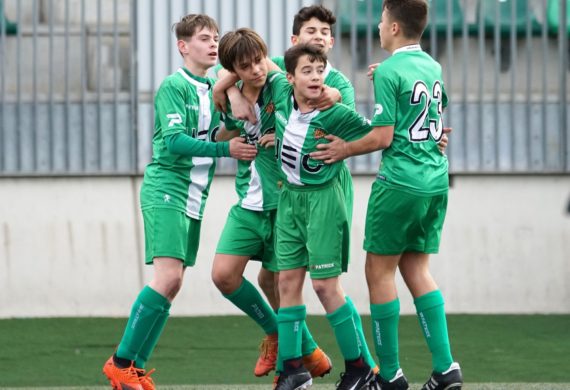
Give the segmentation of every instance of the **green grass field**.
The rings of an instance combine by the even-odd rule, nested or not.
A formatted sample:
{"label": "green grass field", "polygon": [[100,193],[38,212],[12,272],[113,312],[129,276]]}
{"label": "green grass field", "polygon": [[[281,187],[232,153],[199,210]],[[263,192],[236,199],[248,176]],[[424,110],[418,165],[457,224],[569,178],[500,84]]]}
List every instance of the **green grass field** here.
{"label": "green grass field", "polygon": [[[468,389],[570,389],[570,315],[512,315],[507,316],[485,315],[449,315],[448,320],[454,358],[461,363]],[[63,319],[28,319],[0,320],[0,387],[57,388],[106,389],[106,381],[101,372],[102,364],[113,351],[123,331],[126,319],[90,318],[67,318]],[[210,390],[233,389],[269,389],[272,377],[254,378],[252,371],[262,333],[253,322],[242,316],[222,316],[217,317],[171,318],[148,367],[157,367],[154,377],[161,389],[199,389]],[[418,388],[429,376],[431,361],[415,316],[403,316],[400,323],[401,364],[409,380]],[[315,390],[329,388],[337,380],[342,369],[342,360],[326,318],[319,316],[310,316],[308,322],[316,340],[331,357],[336,365],[330,376],[315,380]],[[364,316],[365,329],[370,340],[370,319]]]}

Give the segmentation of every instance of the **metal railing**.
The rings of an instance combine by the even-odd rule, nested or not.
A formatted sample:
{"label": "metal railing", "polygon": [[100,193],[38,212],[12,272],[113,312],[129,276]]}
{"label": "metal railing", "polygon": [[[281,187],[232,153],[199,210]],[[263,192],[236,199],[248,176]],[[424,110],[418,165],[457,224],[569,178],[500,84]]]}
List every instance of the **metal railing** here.
{"label": "metal railing", "polygon": [[[153,126],[153,96],[160,82],[181,64],[170,26],[186,13],[208,13],[219,22],[221,33],[244,25],[255,29],[267,41],[271,55],[280,55],[289,46],[293,16],[300,7],[317,2],[308,0],[215,0],[96,0],[3,0],[0,4],[0,176],[140,174],[150,158]],[[570,169],[568,46],[568,0],[431,0],[430,21],[421,45],[443,65],[446,88],[451,100],[444,122],[454,128],[448,151],[451,173],[568,173]],[[354,83],[358,111],[369,117],[374,103],[372,85],[366,76],[367,65],[385,59],[388,55],[379,48],[377,29],[381,0],[322,0],[323,4],[336,12],[335,47],[328,58]],[[378,169],[379,153],[350,159],[352,172],[370,174]],[[231,173],[235,167],[231,160],[222,159],[218,172]]]}

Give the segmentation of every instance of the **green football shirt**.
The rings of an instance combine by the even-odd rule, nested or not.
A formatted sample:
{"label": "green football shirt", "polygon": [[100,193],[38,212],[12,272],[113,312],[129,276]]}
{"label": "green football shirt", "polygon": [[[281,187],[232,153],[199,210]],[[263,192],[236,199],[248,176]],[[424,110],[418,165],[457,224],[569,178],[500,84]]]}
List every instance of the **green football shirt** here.
{"label": "green football shirt", "polygon": [[298,109],[293,94],[293,90],[284,74],[277,72],[270,72],[269,79],[275,105],[276,150],[278,164],[283,178],[289,183],[296,185],[317,185],[325,183],[336,177],[344,162],[339,162],[332,164],[325,164],[321,161],[310,158],[309,154],[316,150],[317,144],[329,142],[324,137],[330,133],[348,141],[360,138],[370,131],[371,127],[368,120],[352,109],[345,105],[337,103],[332,107],[324,111],[314,110],[307,113],[301,113]]}
{"label": "green football shirt", "polygon": [[257,146],[258,153],[254,161],[238,161],[238,167],[236,175],[235,186],[239,199],[238,204],[244,208],[255,211],[276,210],[279,196],[278,182],[280,177],[275,155],[275,148],[266,148],[256,144],[263,135],[275,132],[274,112],[275,108],[269,83],[266,83],[262,90],[254,107],[258,121],[255,125],[247,121],[238,120],[233,117],[230,111],[224,120],[227,130],[239,130],[241,135],[251,144]]}
{"label": "green football shirt", "polygon": [[396,50],[391,56],[378,66],[374,73],[375,111],[371,122],[372,126],[394,126],[394,136],[391,146],[384,150],[377,178],[386,185],[421,194],[434,194],[445,193],[448,189],[448,158],[440,152],[437,144],[443,136],[442,113],[448,102],[442,78],[442,70],[440,65],[417,45],[411,45]]}
{"label": "green football shirt", "polygon": [[[341,103],[346,105],[355,110],[355,96],[354,89],[349,79],[343,74],[335,68],[330,65],[330,62],[327,63],[324,74],[325,75],[324,84],[330,87],[337,89],[341,95]],[[284,71],[286,71],[285,67],[284,58],[283,56],[272,57],[272,61]]]}
{"label": "green football shirt", "polygon": [[151,163],[146,167],[141,192],[141,209],[155,207],[170,208],[182,211],[194,219],[201,219],[215,169],[215,157],[206,157],[184,156],[170,153],[165,143],[165,137],[179,133],[183,133],[203,142],[214,142],[216,133],[219,127],[219,114],[215,111],[211,93],[212,80],[193,75],[188,70],[181,68],[163,81],[155,96],[155,125],[153,139],[153,154]]}

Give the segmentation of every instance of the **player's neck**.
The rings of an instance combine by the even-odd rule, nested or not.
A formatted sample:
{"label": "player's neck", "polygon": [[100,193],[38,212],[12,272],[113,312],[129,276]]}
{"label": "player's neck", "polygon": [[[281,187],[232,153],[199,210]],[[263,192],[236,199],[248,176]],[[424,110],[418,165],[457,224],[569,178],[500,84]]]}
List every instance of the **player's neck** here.
{"label": "player's neck", "polygon": [[417,40],[405,39],[397,39],[388,51],[392,54],[397,50],[407,46],[418,45],[420,44]]}
{"label": "player's neck", "polygon": [[314,109],[315,108],[310,105],[309,104],[309,99],[301,95],[298,91],[294,91],[294,96],[298,109],[301,113],[307,113],[313,111]]}
{"label": "player's neck", "polygon": [[243,96],[247,99],[249,103],[254,104],[258,101],[259,97],[260,94],[264,86],[258,87],[251,85],[249,85],[244,83],[242,88],[242,92]]}
{"label": "player's neck", "polygon": [[206,77],[207,71],[210,67],[205,67],[202,65],[198,63],[187,57],[184,60],[184,64],[185,68],[189,70],[193,75],[200,77]]}

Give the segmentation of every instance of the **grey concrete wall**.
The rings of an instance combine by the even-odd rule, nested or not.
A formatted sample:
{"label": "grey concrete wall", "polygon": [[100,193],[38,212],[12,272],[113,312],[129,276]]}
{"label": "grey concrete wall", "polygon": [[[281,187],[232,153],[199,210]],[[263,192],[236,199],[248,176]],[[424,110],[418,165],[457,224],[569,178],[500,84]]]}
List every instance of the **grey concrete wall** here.
{"label": "grey concrete wall", "polygon": [[[0,289],[0,318],[51,316],[127,316],[134,299],[143,285],[151,279],[152,268],[143,266],[143,236],[138,201],[140,178],[119,177],[103,178],[70,178],[0,179]],[[454,313],[570,313],[570,216],[567,212],[570,195],[570,176],[455,176],[450,192],[448,213],[440,253],[432,258],[432,270],[445,296],[447,311]],[[217,291],[210,281],[210,268],[217,241],[228,211],[235,200],[232,177],[216,177],[203,224],[197,267],[187,271],[184,286],[173,307],[174,315],[194,315],[239,313]],[[364,228],[365,212],[372,176],[355,177],[355,209],[352,236],[352,263],[349,273],[342,277],[342,282],[361,312],[368,313],[368,297],[364,275],[364,253],[361,248]],[[403,313],[413,313],[412,299],[399,278],[398,282]],[[323,312],[307,282],[305,294],[309,312],[319,314]],[[245,276],[254,282],[260,264],[252,263]]]}

